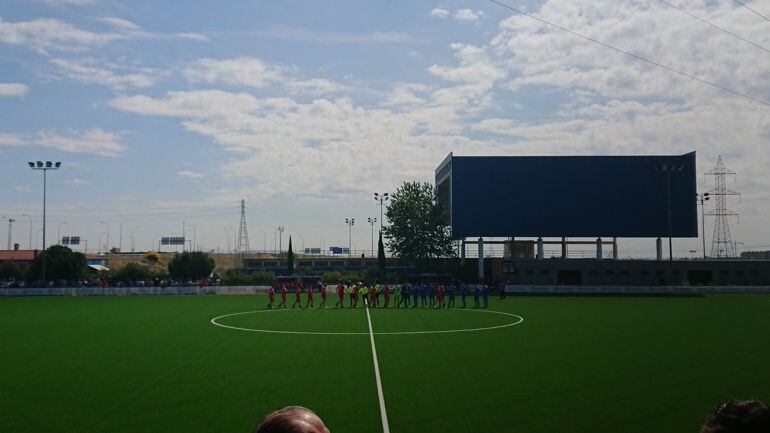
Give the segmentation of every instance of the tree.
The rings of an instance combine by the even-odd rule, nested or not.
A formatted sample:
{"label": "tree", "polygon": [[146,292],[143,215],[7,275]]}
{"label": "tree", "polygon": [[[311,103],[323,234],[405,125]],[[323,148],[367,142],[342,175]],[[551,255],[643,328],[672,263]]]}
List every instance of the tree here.
{"label": "tree", "polygon": [[395,193],[390,196],[390,202],[386,211],[387,219],[390,224],[382,229],[387,240],[387,246],[396,257],[418,260],[439,257],[450,257],[455,255],[448,226],[444,224],[437,201],[435,188],[431,183],[405,182]]}
{"label": "tree", "polygon": [[42,280],[42,265],[44,259],[46,263],[46,279],[50,281],[55,280],[73,280],[81,278],[85,272],[87,262],[85,257],[82,253],[74,252],[69,248],[61,245],[53,245],[38,255],[28,274],[30,279]]}
{"label": "tree", "polygon": [[113,274],[113,278],[118,281],[126,281],[147,280],[152,278],[152,272],[148,267],[137,263],[130,263],[118,269]]}
{"label": "tree", "polygon": [[385,271],[386,265],[386,261],[383,241],[382,236],[382,231],[379,232],[378,249],[378,261],[379,267],[381,271]]}
{"label": "tree", "polygon": [[13,261],[7,261],[0,265],[0,279],[10,279],[19,280],[23,279],[29,267],[26,263],[21,263]]}
{"label": "tree", "polygon": [[169,273],[171,278],[179,280],[188,279],[200,279],[208,277],[211,273],[215,266],[214,260],[203,252],[185,252],[175,256],[171,261],[168,266]]}
{"label": "tree", "polygon": [[293,275],[294,271],[294,255],[292,247],[292,239],[290,235],[289,240],[287,256],[287,270],[289,275]]}

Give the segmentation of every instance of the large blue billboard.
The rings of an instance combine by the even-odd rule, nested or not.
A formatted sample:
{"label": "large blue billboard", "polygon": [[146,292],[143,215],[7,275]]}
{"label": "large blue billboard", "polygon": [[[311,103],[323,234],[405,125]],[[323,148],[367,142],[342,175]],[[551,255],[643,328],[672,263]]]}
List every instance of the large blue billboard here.
{"label": "large blue billboard", "polygon": [[664,237],[698,237],[695,152],[680,156],[534,156],[498,157],[448,156],[436,170],[436,183],[439,199],[454,238],[479,237]]}

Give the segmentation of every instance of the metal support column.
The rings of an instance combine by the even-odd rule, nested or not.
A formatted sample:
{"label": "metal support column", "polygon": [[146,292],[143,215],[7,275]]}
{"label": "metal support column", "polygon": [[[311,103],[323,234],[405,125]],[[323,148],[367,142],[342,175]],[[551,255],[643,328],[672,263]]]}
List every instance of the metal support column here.
{"label": "metal support column", "polygon": [[484,281],[484,243],[483,238],[480,237],[478,240],[478,275],[479,281]]}

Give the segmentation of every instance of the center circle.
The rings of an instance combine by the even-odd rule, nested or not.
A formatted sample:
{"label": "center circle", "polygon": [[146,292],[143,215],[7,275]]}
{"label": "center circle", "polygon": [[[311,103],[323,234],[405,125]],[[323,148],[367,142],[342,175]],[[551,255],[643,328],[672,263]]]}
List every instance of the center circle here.
{"label": "center circle", "polygon": [[[470,326],[447,329],[423,330],[385,331],[373,332],[374,335],[404,335],[453,333],[486,331],[510,327],[524,323],[524,318],[518,315],[499,311],[479,309],[451,309],[435,311],[419,309],[414,312],[423,315],[420,319],[448,312],[464,312],[474,314],[488,314],[498,316],[504,319],[505,323],[482,326]],[[218,316],[211,319],[210,323],[215,326],[234,330],[251,332],[281,334],[310,335],[369,335],[369,332],[352,332],[336,331],[332,332],[304,329],[291,330],[269,329],[259,326],[252,327],[225,323],[228,318],[244,319],[251,315],[263,315],[269,313],[285,314],[286,312],[293,311],[303,314],[308,314],[303,310],[277,309],[269,309],[232,313]],[[350,314],[353,310],[339,311],[335,309],[314,309],[313,312],[336,314]],[[383,312],[391,312],[402,311],[397,309],[385,310],[373,309],[372,320],[376,323],[379,314]],[[405,315],[409,315],[412,311],[404,311]],[[365,320],[362,325],[366,326]]]}

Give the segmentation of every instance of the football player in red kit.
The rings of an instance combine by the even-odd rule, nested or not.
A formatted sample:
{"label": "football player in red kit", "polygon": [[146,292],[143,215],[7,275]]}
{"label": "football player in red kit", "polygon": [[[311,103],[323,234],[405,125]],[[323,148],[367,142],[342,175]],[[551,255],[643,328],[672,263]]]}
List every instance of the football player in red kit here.
{"label": "football player in red kit", "polygon": [[279,307],[281,307],[286,308],[287,306],[286,301],[287,303],[287,288],[285,284],[283,284],[280,286],[282,301],[279,305]]}
{"label": "football player in red kit", "polygon": [[267,306],[268,309],[272,309],[273,301],[274,303],[275,293],[275,288],[272,286],[271,285],[268,291],[269,301],[269,302]]}
{"label": "football player in red kit", "polygon": [[444,301],[444,295],[445,289],[443,285],[439,284],[437,287],[436,291],[437,301],[435,307],[436,308],[442,308],[445,306]]}
{"label": "football player in red kit", "polygon": [[389,283],[385,283],[383,288],[384,302],[384,308],[388,308],[390,295],[390,288],[388,284]]}
{"label": "football player in red kit", "polygon": [[307,296],[307,300],[305,308],[314,308],[314,296],[313,289],[312,285],[309,284],[305,289]]}
{"label": "football player in red kit", "polygon": [[326,286],[323,282],[319,282],[319,291],[321,295],[321,296],[322,301],[318,308],[322,307],[324,308],[326,307],[327,297],[327,293]]}
{"label": "football player in red kit", "polygon": [[296,297],[293,306],[293,308],[299,307],[300,309],[302,308],[301,303],[301,296],[302,288],[300,284],[292,284],[295,294]]}
{"label": "football player in red kit", "polygon": [[340,308],[344,308],[344,297],[346,289],[345,285],[341,282],[340,282],[338,286],[336,288],[338,296],[338,302],[334,305],[339,307]]}

